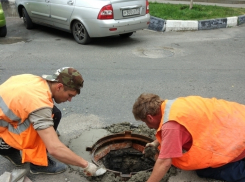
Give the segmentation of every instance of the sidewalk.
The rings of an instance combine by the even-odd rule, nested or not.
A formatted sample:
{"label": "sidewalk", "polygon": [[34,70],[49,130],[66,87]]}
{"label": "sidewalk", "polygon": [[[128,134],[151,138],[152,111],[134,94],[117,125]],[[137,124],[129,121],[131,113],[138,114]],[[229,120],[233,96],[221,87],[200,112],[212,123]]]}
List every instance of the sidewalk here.
{"label": "sidewalk", "polygon": [[[228,17],[222,17],[217,19],[199,20],[200,21],[194,20],[166,20],[159,18],[151,16],[150,23],[148,29],[155,31],[163,32],[166,31],[166,32],[171,31],[188,31],[207,30],[221,28],[228,28],[236,26],[238,26],[245,23],[245,15],[240,15],[242,16]],[[216,3],[196,2],[194,0],[193,4],[208,5],[218,6],[229,7],[245,8],[245,4],[230,4]],[[174,4],[190,4],[190,1],[175,1],[155,0],[149,0],[149,2],[167,3]]]}

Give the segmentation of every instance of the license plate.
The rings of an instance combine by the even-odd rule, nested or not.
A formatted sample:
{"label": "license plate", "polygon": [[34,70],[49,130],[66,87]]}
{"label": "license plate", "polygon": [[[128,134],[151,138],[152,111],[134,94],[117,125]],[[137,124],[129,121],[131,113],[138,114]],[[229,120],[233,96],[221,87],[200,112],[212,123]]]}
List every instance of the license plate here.
{"label": "license plate", "polygon": [[123,12],[123,17],[129,16],[136,15],[140,14],[140,9],[139,8],[133,9],[123,10],[122,14]]}

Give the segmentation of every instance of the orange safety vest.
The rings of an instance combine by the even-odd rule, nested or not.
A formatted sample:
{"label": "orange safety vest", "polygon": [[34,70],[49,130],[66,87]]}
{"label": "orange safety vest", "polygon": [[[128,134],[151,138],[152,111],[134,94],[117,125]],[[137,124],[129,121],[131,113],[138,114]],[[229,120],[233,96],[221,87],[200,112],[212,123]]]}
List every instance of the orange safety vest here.
{"label": "orange safety vest", "polygon": [[13,76],[10,78],[0,86],[0,138],[3,138],[4,141],[12,147],[22,151],[22,163],[26,162],[30,162],[37,165],[48,166],[46,148],[42,140],[39,136],[37,132],[33,127],[28,118],[30,113],[31,113],[42,108],[53,108],[53,104],[52,95],[49,87],[46,80],[42,79],[41,77],[29,74],[25,74],[21,75]]}
{"label": "orange safety vest", "polygon": [[230,102],[223,100],[203,98],[196,96],[190,96],[188,97],[183,97],[172,100],[166,100],[161,104],[162,119],[156,134],[157,139],[161,144],[161,128],[163,124],[169,121],[175,121],[184,126],[188,130],[191,135],[193,140],[191,148],[179,158],[172,158],[172,164],[177,167],[184,170],[193,170],[211,167],[219,167],[230,162],[241,154],[245,149],[245,106],[234,102]]}

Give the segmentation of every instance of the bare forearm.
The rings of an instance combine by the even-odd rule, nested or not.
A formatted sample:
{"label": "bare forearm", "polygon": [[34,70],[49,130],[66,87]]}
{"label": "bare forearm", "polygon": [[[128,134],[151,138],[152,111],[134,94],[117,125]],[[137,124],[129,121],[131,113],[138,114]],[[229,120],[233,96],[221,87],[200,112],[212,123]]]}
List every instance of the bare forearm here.
{"label": "bare forearm", "polygon": [[88,164],[88,162],[73,152],[62,143],[58,138],[56,133],[53,128],[54,127],[50,127],[43,130],[39,130],[37,131],[39,135],[42,139],[50,155],[51,155],[57,159],[58,160],[64,163],[73,165],[85,168]]}
{"label": "bare forearm", "polygon": [[159,182],[165,175],[168,171],[171,166],[172,160],[170,159],[157,159],[157,160],[153,169],[153,171],[150,177],[147,182]]}
{"label": "bare forearm", "polygon": [[64,145],[62,146],[60,146],[56,148],[56,149],[51,152],[50,151],[50,156],[51,155],[58,160],[64,163],[76,166],[83,167],[83,168],[87,166],[88,164],[88,162],[81,157],[76,154],[73,152],[68,148]]}

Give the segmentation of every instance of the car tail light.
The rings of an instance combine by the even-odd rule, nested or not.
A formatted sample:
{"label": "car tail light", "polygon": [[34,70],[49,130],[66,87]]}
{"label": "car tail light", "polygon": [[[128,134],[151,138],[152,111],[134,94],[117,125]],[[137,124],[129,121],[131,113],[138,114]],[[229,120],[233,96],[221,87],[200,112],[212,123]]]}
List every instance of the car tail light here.
{"label": "car tail light", "polygon": [[106,19],[113,19],[114,18],[113,13],[113,9],[111,4],[110,4],[108,5],[107,5],[103,7],[102,8],[99,13],[97,19],[103,20]]}
{"label": "car tail light", "polygon": [[146,14],[149,14],[149,4],[148,0],[146,0]]}
{"label": "car tail light", "polygon": [[109,28],[110,31],[116,31],[118,29],[116,28]]}

